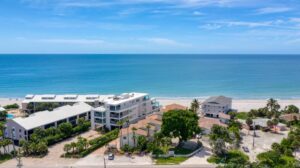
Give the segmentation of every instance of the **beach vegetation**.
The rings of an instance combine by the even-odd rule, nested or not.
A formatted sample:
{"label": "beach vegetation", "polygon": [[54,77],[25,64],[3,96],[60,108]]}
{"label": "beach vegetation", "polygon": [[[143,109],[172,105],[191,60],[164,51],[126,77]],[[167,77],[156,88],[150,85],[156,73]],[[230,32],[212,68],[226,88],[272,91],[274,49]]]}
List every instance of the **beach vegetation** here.
{"label": "beach vegetation", "polygon": [[239,112],[238,113],[237,112],[235,116],[237,119],[246,120],[248,117],[249,119],[248,112]]}
{"label": "beach vegetation", "polygon": [[27,106],[27,107],[28,112],[32,113],[30,112],[42,111],[49,110],[47,111],[52,111],[52,110],[61,106],[59,103],[42,102],[38,103],[29,103]]}
{"label": "beach vegetation", "polygon": [[172,110],[167,113],[164,113],[162,118],[162,122],[161,131],[162,135],[165,136],[172,138],[178,138],[179,140],[179,144],[181,144],[181,142],[185,141],[193,137],[197,134],[201,132],[201,131],[198,125],[198,121],[199,119],[196,113],[193,112],[188,110]]}
{"label": "beach vegetation", "polygon": [[289,105],[287,106],[283,109],[282,113],[288,114],[299,113],[299,108],[297,106],[293,105]]}
{"label": "beach vegetation", "polygon": [[10,104],[3,107],[7,110],[14,109],[19,109],[19,105],[16,103],[12,104]]}

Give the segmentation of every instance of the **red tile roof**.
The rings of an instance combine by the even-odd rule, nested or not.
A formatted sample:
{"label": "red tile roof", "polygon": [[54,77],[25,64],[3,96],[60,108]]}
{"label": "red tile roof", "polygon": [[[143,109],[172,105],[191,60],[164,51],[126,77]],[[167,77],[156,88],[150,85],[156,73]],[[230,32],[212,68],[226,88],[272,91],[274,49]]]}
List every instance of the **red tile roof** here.
{"label": "red tile roof", "polygon": [[204,117],[200,118],[198,123],[200,128],[210,129],[209,130],[214,126],[212,125],[217,125],[225,127],[227,127],[227,125],[223,123],[221,123],[219,119],[215,118],[211,118]]}

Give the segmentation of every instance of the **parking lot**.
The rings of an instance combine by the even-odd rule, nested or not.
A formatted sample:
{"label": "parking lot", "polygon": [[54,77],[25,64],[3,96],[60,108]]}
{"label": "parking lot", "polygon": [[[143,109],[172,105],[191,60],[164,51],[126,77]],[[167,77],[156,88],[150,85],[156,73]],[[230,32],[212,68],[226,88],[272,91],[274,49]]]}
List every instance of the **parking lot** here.
{"label": "parking lot", "polygon": [[[255,161],[257,153],[258,154],[267,151],[271,149],[271,145],[275,142],[280,143],[283,138],[287,137],[288,131],[286,131],[278,133],[265,132],[258,130],[256,130],[256,136],[254,139],[254,148],[253,145],[253,131],[250,131],[250,133],[248,136],[248,130],[243,129],[242,132],[243,141],[242,142],[241,147],[245,146],[246,147],[250,150],[249,151],[244,153],[248,154],[251,161]],[[241,150],[243,150],[242,147]]]}

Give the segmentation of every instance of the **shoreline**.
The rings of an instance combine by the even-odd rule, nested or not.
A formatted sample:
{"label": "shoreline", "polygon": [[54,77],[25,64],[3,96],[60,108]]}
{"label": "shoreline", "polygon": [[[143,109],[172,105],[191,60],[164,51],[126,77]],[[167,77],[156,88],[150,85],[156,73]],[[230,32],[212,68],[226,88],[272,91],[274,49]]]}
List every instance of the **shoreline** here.
{"label": "shoreline", "polygon": [[[267,99],[233,99],[232,102],[232,108],[237,110],[240,112],[247,112],[251,110],[252,109],[257,109],[265,106],[267,102]],[[189,107],[191,102],[194,98],[190,97],[154,97],[160,104],[164,106],[166,105],[175,103]],[[281,109],[288,105],[294,105],[300,108],[300,98],[298,99],[277,99],[279,104],[281,105]],[[21,105],[23,98],[0,98],[0,106],[5,106],[5,105],[17,103],[17,104]],[[203,97],[199,98],[198,99],[200,103],[204,101],[206,99]]]}

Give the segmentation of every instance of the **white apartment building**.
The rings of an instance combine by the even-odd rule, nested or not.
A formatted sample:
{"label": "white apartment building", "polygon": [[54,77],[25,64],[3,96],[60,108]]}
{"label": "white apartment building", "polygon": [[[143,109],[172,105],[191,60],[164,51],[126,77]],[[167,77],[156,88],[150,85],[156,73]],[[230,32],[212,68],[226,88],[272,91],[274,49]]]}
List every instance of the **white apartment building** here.
{"label": "white apartment building", "polygon": [[[129,121],[129,123],[135,123],[140,120],[145,118],[146,116],[151,114],[154,112],[159,111],[159,106],[155,99],[151,99],[147,93],[123,93],[122,95],[109,97],[105,99],[103,105],[94,109],[92,113],[92,128],[97,128],[105,126],[109,129],[118,128],[118,121]],[[123,124],[126,125],[126,123]]]}
{"label": "white apartment building", "polygon": [[62,106],[65,105],[71,105],[75,103],[82,102],[89,104],[93,107],[91,118],[92,128],[96,129],[97,128],[105,126],[106,128],[111,129],[118,127],[117,122],[121,120],[129,120],[130,123],[134,123],[140,120],[140,119],[144,119],[147,115],[151,114],[156,111],[159,111],[159,105],[155,99],[151,99],[147,93],[138,93],[134,92],[132,93],[124,93],[118,96],[114,95],[100,95],[96,94],[88,95],[78,95],[74,94],[66,95],[53,95],[49,94],[41,95],[26,95],[26,96],[22,103],[22,109],[26,111],[29,105],[34,108],[32,112],[35,112],[34,107],[40,103],[57,103]]}
{"label": "white apartment building", "polygon": [[77,124],[78,118],[83,118],[87,120],[90,120],[92,108],[93,107],[83,102],[79,102],[72,105],[67,105],[57,108],[52,111],[43,111],[34,113],[29,116],[24,118],[20,117],[12,119],[8,119],[6,125],[5,136],[13,140],[17,143],[20,139],[28,140],[30,136],[34,131],[34,129],[39,128],[46,129],[52,127],[56,127],[62,123],[69,122],[73,125]]}
{"label": "white apartment building", "polygon": [[219,118],[219,114],[222,113],[223,113],[227,114],[232,108],[232,98],[227,97],[223,96],[214,96],[216,97],[211,97],[204,101],[201,105],[201,111],[203,116],[212,117],[214,117]]}
{"label": "white apartment building", "polygon": [[[48,94],[38,95],[28,94],[30,95],[26,95],[24,100],[22,102],[22,110],[32,112],[36,112],[35,107],[36,106],[40,103],[57,103],[61,106],[66,105],[71,105],[78,102],[84,102],[94,107],[97,107],[103,105],[104,100],[110,97],[115,96],[113,95],[106,95],[92,94],[84,95],[70,94],[62,95]],[[33,111],[29,111],[28,107],[31,106],[29,105],[33,106]]]}

